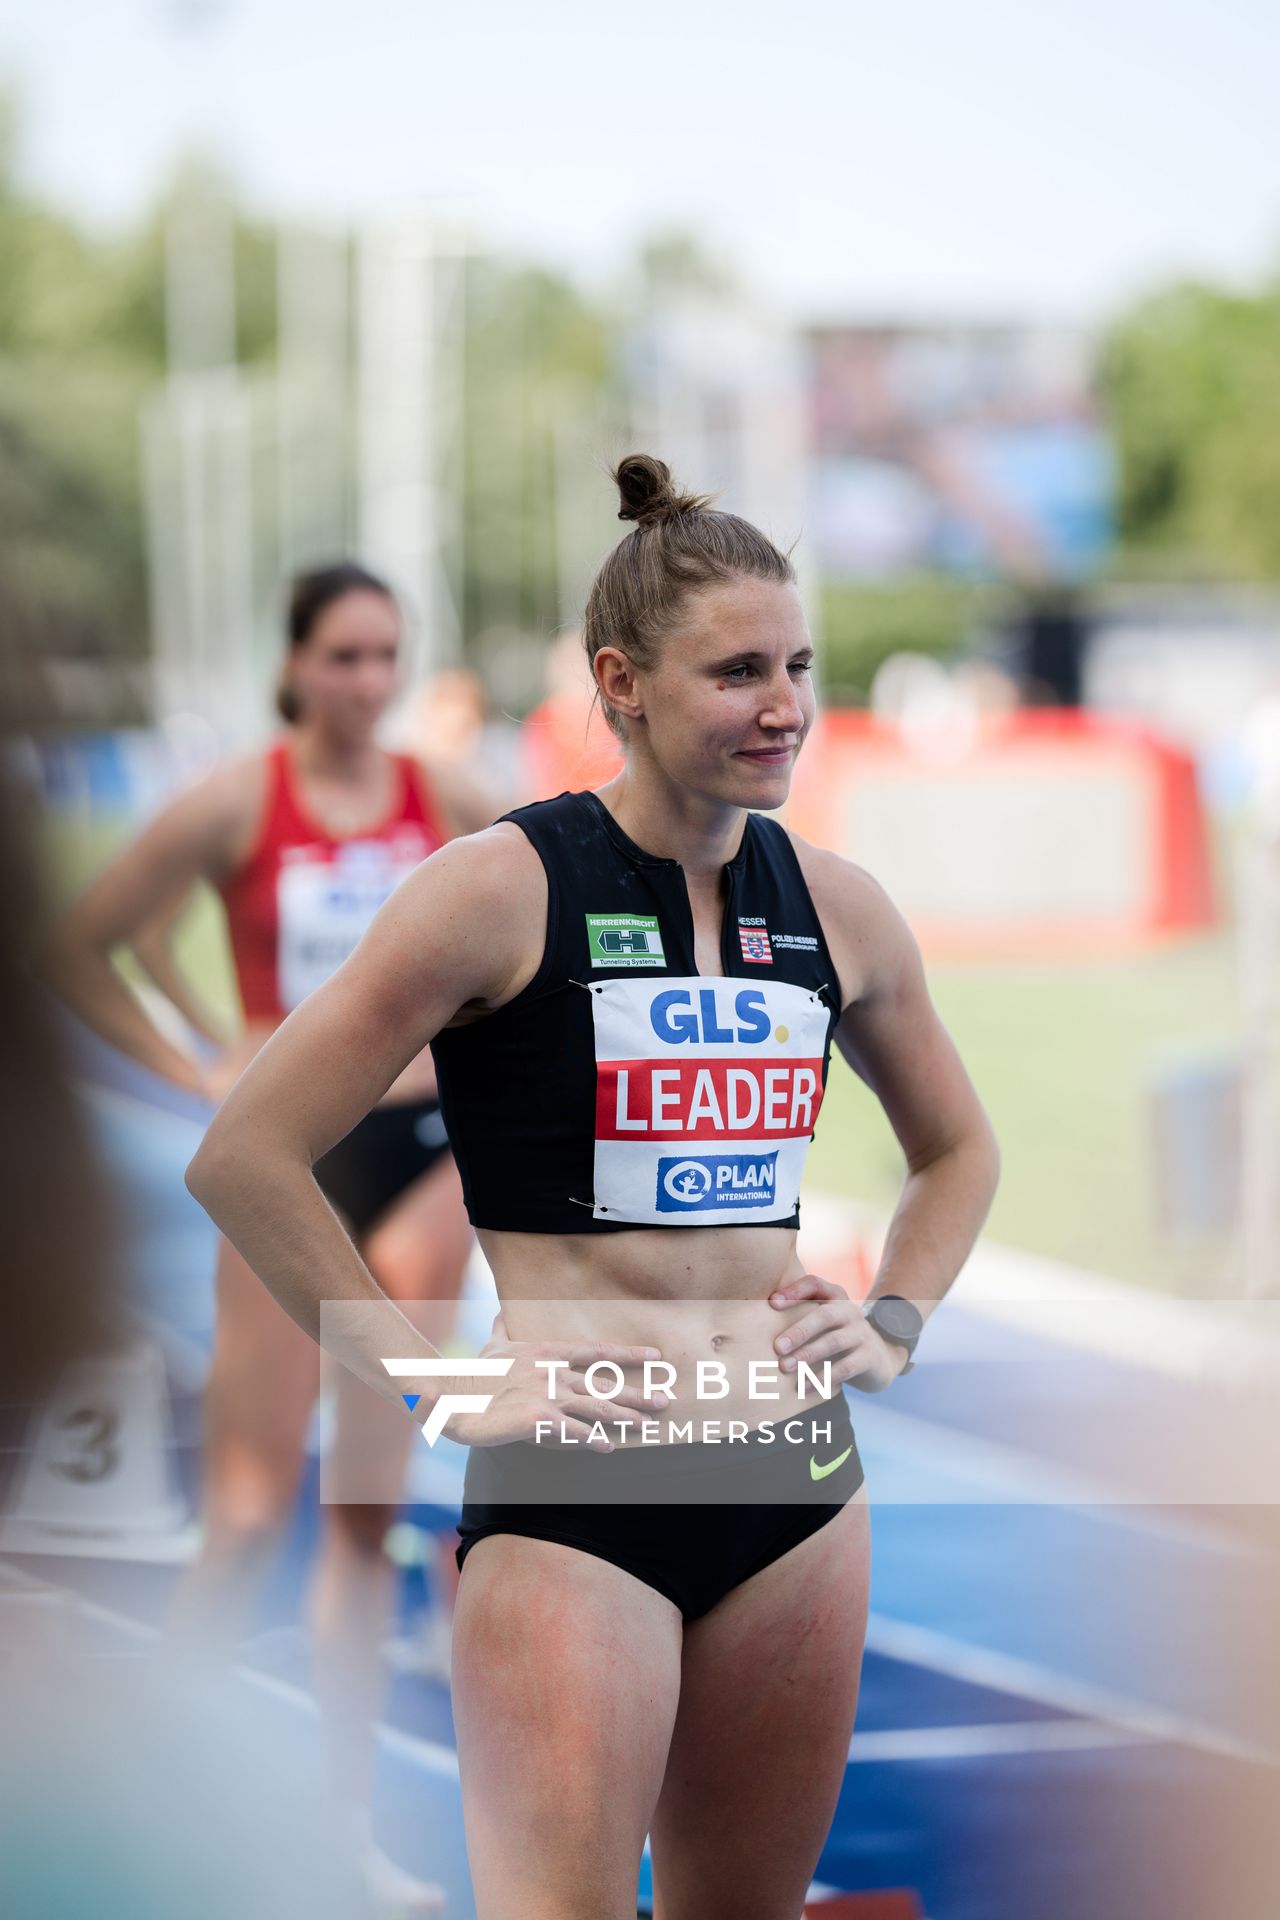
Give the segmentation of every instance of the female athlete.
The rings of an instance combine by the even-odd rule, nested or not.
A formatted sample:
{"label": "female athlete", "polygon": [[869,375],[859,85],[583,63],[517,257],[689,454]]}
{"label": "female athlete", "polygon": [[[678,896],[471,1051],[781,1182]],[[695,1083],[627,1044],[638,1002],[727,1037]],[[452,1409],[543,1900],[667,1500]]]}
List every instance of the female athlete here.
{"label": "female athlete", "polygon": [[[54,983],[90,1027],[154,1071],[216,1102],[284,1020],[350,953],[377,909],[404,876],[453,836],[487,824],[493,814],[464,775],[438,770],[429,778],[411,758],[382,751],[374,731],[396,687],[401,615],[388,587],[364,569],[346,562],[303,575],[292,586],[288,649],[278,700],[289,731],[263,750],[220,766],[166,809],[102,872],[60,923],[49,948]],[[205,1401],[203,1551],[180,1588],[174,1625],[184,1636],[228,1646],[295,1500],[318,1379],[318,1350],[289,1319],[229,1241],[219,1245],[215,1342]],[[438,1102],[432,1058],[419,1048],[334,1141],[316,1175],[388,1295],[456,1299],[471,1241]],[[326,1707],[335,1785],[344,1806],[367,1807],[373,1759],[372,1716],[379,1690],[379,1641],[394,1576],[382,1548],[397,1497],[382,1505],[328,1503],[311,1596],[318,1690]],[[244,1016],[243,1031],[209,1067],[164,1037],[109,963],[112,950],[130,943],[199,1029],[212,1032],[210,1017],[175,971],[166,943],[176,911],[201,878],[221,893]],[[339,1489],[347,1461],[365,1474],[372,1455],[395,1485],[412,1435],[405,1422],[340,1369],[333,1470]]]}
{"label": "female athlete", "polygon": [[[421,1417],[470,1444],[452,1677],[465,1817],[480,1920],[631,1920],[641,1847],[650,1833],[658,1920],[797,1920],[841,1787],[855,1706],[867,1602],[869,1515],[843,1385],[876,1392],[892,1383],[973,1244],[993,1196],[999,1155],[985,1113],[928,996],[915,941],[870,875],[760,816],[781,806],[813,715],[812,650],[789,561],[751,524],[674,491],[663,463],[637,454],[617,469],[622,518],[638,523],[601,566],[586,609],[583,637],[606,714],[625,746],[625,769],[606,786],[526,807],[431,858],[383,909],[353,958],[290,1019],[234,1090],[187,1174],[190,1186],[296,1320],[390,1399],[411,1384]],[[474,1378],[412,1376],[438,1355],[385,1296],[323,1200],[311,1168],[428,1041],[469,1207],[503,1302]],[[796,1257],[797,1193],[833,1041],[885,1106],[908,1166],[868,1312]]]}

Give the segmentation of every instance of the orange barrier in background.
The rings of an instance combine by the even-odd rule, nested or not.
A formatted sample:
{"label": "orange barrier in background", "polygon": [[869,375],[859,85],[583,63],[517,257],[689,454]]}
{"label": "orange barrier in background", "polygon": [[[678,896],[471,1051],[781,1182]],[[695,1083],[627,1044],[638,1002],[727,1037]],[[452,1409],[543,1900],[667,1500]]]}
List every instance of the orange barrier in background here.
{"label": "orange barrier in background", "polygon": [[1205,821],[1192,758],[1138,723],[1056,708],[974,718],[973,727],[907,732],[860,711],[831,711],[821,717],[798,763],[786,820],[798,833],[865,865],[884,886],[932,956],[988,958],[1040,954],[1087,956],[1135,950],[1212,927],[1217,920]]}
{"label": "orange barrier in background", "polygon": [[520,727],[521,774],[525,790],[521,798],[536,799],[552,798],[560,792],[599,787],[615,777],[622,765],[621,749],[599,706],[585,689],[570,688],[551,694],[526,716]]}
{"label": "orange barrier in background", "polygon": [[[822,714],[797,764],[790,801],[782,816],[797,832],[862,864],[883,884],[932,958],[1091,957],[1137,951],[1215,926],[1217,919],[1206,826],[1192,758],[1140,724],[1075,710],[1033,710],[973,717],[972,725],[907,731],[855,709]],[[550,697],[521,726],[526,791],[541,797],[607,782],[622,765],[618,744],[585,693],[575,690]]]}

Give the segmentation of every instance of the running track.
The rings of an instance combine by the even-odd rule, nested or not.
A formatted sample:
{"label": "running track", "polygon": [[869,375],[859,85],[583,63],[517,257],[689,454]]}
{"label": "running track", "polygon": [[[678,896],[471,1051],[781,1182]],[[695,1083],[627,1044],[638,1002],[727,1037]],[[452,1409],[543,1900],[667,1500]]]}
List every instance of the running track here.
{"label": "running track", "polygon": [[[1120,1340],[1121,1361],[1091,1325],[1081,1340],[1053,1338],[1054,1321],[967,1298],[963,1280],[930,1329],[919,1367],[885,1396],[850,1396],[873,1506],[872,1612],[857,1721],[841,1798],[814,1892],[914,1887],[932,1920],[1273,1920],[1280,1911],[1280,1658],[1280,1526],[1247,1477],[1240,1503],[1223,1477],[1176,1506],[1157,1465],[1186,1433],[1201,1385],[1178,1360],[1178,1345],[1202,1334],[1156,1313],[1153,1338]],[[89,1044],[81,1061],[104,1153],[131,1201],[129,1264],[138,1303],[165,1352],[170,1392],[168,1473],[190,1507],[198,1474],[199,1378],[209,1330],[212,1233],[180,1181],[200,1128],[194,1108]],[[410,1670],[396,1671],[380,1736],[379,1835],[402,1864],[447,1886],[450,1920],[471,1916],[447,1688]],[[71,1590],[111,1655],[145,1653],[166,1605],[184,1538],[105,1540],[92,1551],[34,1551],[46,1543],[9,1525],[0,1535],[0,1595],[36,1578]],[[240,1680],[293,1714],[311,1713],[300,1599],[315,1524],[315,1454],[290,1536],[243,1653]],[[448,1519],[460,1485],[462,1451],[442,1446],[416,1468],[410,1522]],[[833,1272],[850,1253],[850,1212],[822,1201],[809,1205],[811,1266]],[[410,1649],[425,1596],[422,1574],[410,1567],[402,1578],[400,1649]],[[1159,1490],[1154,1500],[1123,1501],[1109,1468],[1122,1452]],[[22,1434],[11,1417],[1,1435],[0,1492]],[[1128,1302],[1144,1329],[1149,1303]],[[1024,1270],[1006,1254],[1001,1279]]]}

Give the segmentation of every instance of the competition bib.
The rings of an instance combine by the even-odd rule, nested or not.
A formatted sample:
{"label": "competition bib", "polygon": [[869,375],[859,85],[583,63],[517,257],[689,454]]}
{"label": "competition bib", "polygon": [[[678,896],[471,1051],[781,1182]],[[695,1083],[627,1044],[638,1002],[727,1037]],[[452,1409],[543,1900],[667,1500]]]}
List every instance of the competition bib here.
{"label": "competition bib", "polygon": [[591,984],[597,1078],[593,1216],[653,1225],[763,1223],[788,1217],[796,1207],[807,1148],[822,1097],[822,1066],[830,1010],[814,990],[786,983],[745,984],[736,978],[627,978]]}
{"label": "competition bib", "polygon": [[290,1012],[350,956],[380,907],[399,883],[431,849],[417,831],[399,837],[393,845],[377,841],[343,843],[330,858],[297,857],[282,864],[277,879],[278,987],[281,1005]]}

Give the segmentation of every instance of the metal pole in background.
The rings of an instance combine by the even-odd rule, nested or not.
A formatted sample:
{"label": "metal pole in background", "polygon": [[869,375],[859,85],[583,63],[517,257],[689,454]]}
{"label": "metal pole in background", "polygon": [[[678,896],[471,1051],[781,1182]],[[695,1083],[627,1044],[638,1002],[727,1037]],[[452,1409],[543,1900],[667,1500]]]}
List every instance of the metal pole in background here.
{"label": "metal pole in background", "polygon": [[360,239],[358,272],[357,413],[358,532],[361,555],[404,594],[412,614],[406,673],[411,682],[458,658],[461,640],[457,598],[449,576],[461,536],[461,516],[456,497],[461,475],[447,466],[452,441],[461,437],[462,412],[460,371],[463,273],[460,248],[452,246],[425,215],[371,227]]}
{"label": "metal pole in background", "polygon": [[234,365],[236,358],[234,236],[231,210],[220,193],[191,178],[182,181],[167,210],[164,229],[166,344],[170,378],[183,378]]}
{"label": "metal pole in background", "polygon": [[[140,426],[144,472],[151,602],[153,690],[158,719],[194,713],[225,735],[244,731],[252,686],[252,513],[250,412],[236,365],[235,227],[231,204],[214,179],[189,168],[175,188],[164,218],[164,258],[167,373],[164,386],[145,401]],[[215,0],[195,8],[169,0],[173,27],[186,42],[175,89],[187,95],[186,119],[193,132],[205,126],[210,147],[216,145],[210,103],[205,97],[203,48],[194,42],[226,12]]]}
{"label": "metal pole in background", "polygon": [[276,474],[278,571],[281,576],[348,552],[355,532],[351,486],[351,301],[348,238],[289,225],[280,232],[277,261],[277,299]]}
{"label": "metal pole in background", "polygon": [[[806,482],[809,469],[809,433],[802,343],[793,329],[738,290],[677,287],[656,290],[630,344],[631,406],[635,443],[665,459],[680,483],[694,491],[720,491],[719,505],[756,523],[784,549],[803,534],[807,513]],[[801,595],[815,639],[819,639],[816,564],[801,542],[795,557]]]}

